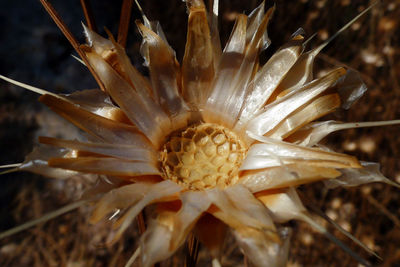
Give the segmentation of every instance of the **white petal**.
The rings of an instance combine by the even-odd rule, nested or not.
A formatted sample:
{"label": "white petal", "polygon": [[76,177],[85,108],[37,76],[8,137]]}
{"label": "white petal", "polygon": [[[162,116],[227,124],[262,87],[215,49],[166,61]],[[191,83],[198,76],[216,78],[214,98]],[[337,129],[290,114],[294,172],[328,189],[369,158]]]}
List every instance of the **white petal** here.
{"label": "white petal", "polygon": [[350,187],[358,186],[363,184],[375,182],[381,182],[386,183],[390,185],[395,186],[400,188],[400,185],[392,181],[384,176],[380,171],[380,166],[378,163],[368,162],[360,162],[363,168],[357,169],[343,169],[339,171],[344,175],[337,178],[324,181],[325,186],[330,189],[335,188],[339,186]]}
{"label": "white petal", "polygon": [[315,97],[336,83],[339,78],[346,73],[342,67],[331,72],[325,76],[312,82],[297,90],[293,91],[287,95],[273,102],[265,107],[265,111],[250,121],[246,129],[258,135],[263,135],[271,130],[290,114],[298,108],[310,101]]}
{"label": "white petal", "polygon": [[151,189],[147,193],[142,199],[128,210],[125,215],[118,220],[116,226],[121,225],[116,235],[115,239],[118,239],[131,223],[132,221],[143,208],[152,202],[163,197],[170,196],[180,191],[181,191],[181,187],[175,183],[166,179],[165,181],[152,185]]}
{"label": "white petal", "polygon": [[295,39],[287,44],[274,54],[256,75],[253,81],[248,86],[247,90],[249,95],[246,98],[240,115],[239,126],[246,123],[247,121],[255,116],[259,110],[267,101],[289,69],[296,61],[302,50],[301,40],[297,40]]}
{"label": "white petal", "polygon": [[272,240],[266,235],[262,232],[258,230],[251,228],[239,230],[234,230],[233,232],[236,239],[240,247],[243,251],[247,258],[254,266],[261,267],[269,266],[270,267],[282,267],[286,266],[289,248],[290,234],[291,232],[289,228],[278,229],[281,240],[278,241]]}

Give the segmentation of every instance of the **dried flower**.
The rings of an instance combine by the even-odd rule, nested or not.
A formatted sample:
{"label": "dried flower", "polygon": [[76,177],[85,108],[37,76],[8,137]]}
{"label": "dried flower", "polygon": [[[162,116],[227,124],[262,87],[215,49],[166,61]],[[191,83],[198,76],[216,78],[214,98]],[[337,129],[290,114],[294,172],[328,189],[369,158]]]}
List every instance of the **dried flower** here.
{"label": "dried flower", "polygon": [[287,259],[290,231],[278,225],[293,219],[304,220],[319,231],[329,235],[324,228],[311,219],[296,192],[296,186],[323,180],[328,187],[357,185],[375,181],[395,184],[380,174],[376,164],[360,162],[354,157],[331,151],[317,143],[331,132],[343,129],[396,123],[398,122],[343,123],[332,121],[314,121],[340,107],[347,108],[365,92],[365,86],[354,72],[338,68],[317,79],[312,79],[313,60],[331,39],[309,52],[304,52],[305,44],[302,31],[296,32],[288,43],[282,46],[263,66],[259,66],[258,55],[270,45],[266,29],[273,12],[273,7],[264,14],[264,2],[248,16],[239,15],[230,38],[222,52],[219,39],[217,22],[218,10],[217,4],[208,14],[202,0],[187,0],[189,15],[186,49],[182,64],[179,64],[158,23],[149,21],[145,16],[137,25],[143,37],[141,52],[149,69],[150,79],[146,78],[133,67],[123,48],[111,35],[106,40],[85,26],[87,44],[78,48],[86,64],[95,75],[102,90],[87,90],[69,95],[56,95],[43,92],[40,101],[87,133],[87,140],[80,141],[41,137],[42,146],[31,154],[17,170],[26,170],[58,178],[65,178],[78,174],[96,176],[99,182],[89,195],[102,196],[96,203],[91,219],[94,224],[118,210],[121,215],[115,219],[116,232],[111,241],[118,240],[135,218],[146,206],[156,205],[156,218],[150,221],[141,238],[140,251],[143,266],[150,266],[171,256],[185,241],[191,231],[207,247],[217,264],[227,228],[231,230],[243,252],[255,266],[283,266]]}

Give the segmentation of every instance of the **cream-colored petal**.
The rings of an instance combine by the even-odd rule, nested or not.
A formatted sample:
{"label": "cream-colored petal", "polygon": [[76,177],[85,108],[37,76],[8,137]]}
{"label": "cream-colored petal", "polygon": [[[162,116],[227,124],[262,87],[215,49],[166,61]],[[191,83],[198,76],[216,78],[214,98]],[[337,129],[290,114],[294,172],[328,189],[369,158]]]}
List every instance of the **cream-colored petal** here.
{"label": "cream-colored petal", "polygon": [[240,229],[234,229],[233,232],[238,244],[247,258],[254,266],[261,267],[269,266],[274,267],[282,267],[286,266],[288,256],[290,236],[290,228],[285,228],[279,229],[280,240],[271,240],[270,237],[260,230],[248,227]]}
{"label": "cream-colored petal", "polygon": [[155,109],[153,111],[152,106],[146,105],[146,102],[143,102],[141,97],[128,82],[123,79],[103,58],[93,53],[87,53],[87,57],[94,69],[99,75],[107,91],[115,102],[116,102],[126,115],[155,146],[158,147],[161,139],[165,133],[159,125],[164,125],[169,123],[169,120],[162,111]]}
{"label": "cream-colored petal", "polygon": [[340,130],[358,128],[383,126],[400,124],[400,120],[390,120],[388,121],[362,122],[355,122],[345,123],[334,121],[328,121],[311,123],[305,126],[287,138],[287,141],[301,145],[310,147],[315,145],[321,140],[329,134],[336,131]]}
{"label": "cream-colored petal", "polygon": [[340,106],[340,99],[339,95],[335,93],[336,94],[331,94],[322,96],[317,98],[310,103],[304,107],[301,107],[290,115],[283,121],[274,129],[267,134],[267,136],[273,138],[282,140],[291,134],[305,125],[323,116],[332,112]]}
{"label": "cream-colored petal", "polygon": [[227,99],[227,97],[235,85],[234,80],[237,79],[237,73],[243,60],[245,50],[246,40],[245,36],[246,32],[246,27],[247,17],[244,15],[239,15],[237,19],[233,30],[229,40],[226,45],[216,72],[214,80],[210,88],[210,93],[204,107],[201,107],[204,109],[202,113],[204,118],[207,122],[221,123],[226,117],[223,111],[224,107],[224,103]]}
{"label": "cream-colored petal", "polygon": [[142,234],[141,241],[141,266],[146,267],[154,266],[153,264],[168,258],[176,251],[174,250],[170,250],[170,244],[172,240],[171,229],[170,227],[173,220],[175,213],[169,212],[161,212],[156,219],[150,221],[146,232]]}
{"label": "cream-colored petal", "polygon": [[252,192],[256,192],[273,189],[282,188],[290,186],[296,186],[316,181],[335,178],[341,175],[342,173],[333,168],[315,166],[303,164],[288,164],[288,165],[258,170],[244,172],[241,176],[239,183],[244,185]]}
{"label": "cream-colored petal", "polygon": [[[256,8],[249,14],[248,19],[246,34],[246,43],[249,44],[251,40],[260,26],[263,20],[264,14],[265,5],[265,1],[262,1],[260,5]],[[267,31],[264,31],[263,36],[263,38],[261,42],[261,49],[264,50],[269,46],[270,42],[269,38],[268,37]]]}
{"label": "cream-colored petal", "polygon": [[104,195],[96,205],[90,219],[90,223],[97,223],[103,218],[110,213],[117,210],[123,210],[137,202],[152,188],[152,184],[148,183],[135,183],[117,188],[110,191]]}
{"label": "cream-colored petal", "polygon": [[263,45],[263,41],[264,35],[270,19],[274,11],[274,8],[270,8],[264,16],[257,30],[251,39],[249,43],[246,44],[246,50],[245,55],[237,74],[234,77],[232,85],[233,85],[232,90],[227,93],[225,102],[223,106],[223,114],[228,114],[230,115],[226,118],[230,120],[229,127],[233,128],[237,121],[241,110],[242,110],[245,99],[247,93],[246,89],[249,83],[253,77],[258,63],[258,56],[261,50],[261,46]]}
{"label": "cream-colored petal", "polygon": [[94,157],[79,157],[75,158],[51,158],[48,162],[48,166],[81,172],[88,173],[111,175],[122,176],[131,176],[154,175],[159,175],[160,173],[156,166],[154,162],[145,162],[131,161],[114,158]]}
{"label": "cream-colored petal", "polygon": [[154,32],[139,22],[137,22],[137,25],[146,45],[146,53],[148,57],[151,80],[154,95],[160,105],[163,109],[170,117],[188,115],[187,113],[188,107],[182,99],[179,93],[180,91],[180,69],[174,53],[171,47]]}
{"label": "cream-colored petal", "polygon": [[156,162],[156,158],[157,152],[150,146],[144,147],[145,143],[141,146],[121,145],[117,144],[97,143],[87,143],[81,142],[74,140],[65,140],[47,137],[39,137],[39,141],[40,143],[54,146],[64,148],[81,151],[110,156],[127,160],[139,161],[148,162]]}
{"label": "cream-colored petal", "polygon": [[142,260],[143,266],[150,266],[159,261],[166,259],[176,251],[184,242],[188,235],[203,212],[207,210],[211,203],[207,198],[204,192],[196,191],[198,192],[190,191],[181,194],[182,206],[178,212],[160,212],[157,219],[149,225],[150,226],[143,235],[141,240],[142,256]]}
{"label": "cream-colored petal", "polygon": [[42,146],[38,146],[29,154],[25,158],[24,162],[14,170],[17,171],[27,171],[48,177],[52,178],[61,179],[65,179],[70,178],[74,176],[82,175],[75,171],[58,168],[51,167],[47,164],[49,159],[55,157],[62,157],[66,156],[68,152],[64,149],[44,147]]}
{"label": "cream-colored petal", "polygon": [[339,186],[348,187],[352,187],[357,186],[368,183],[377,182],[382,182],[400,188],[399,184],[385,177],[380,171],[380,166],[378,163],[368,162],[361,162],[362,168],[358,169],[345,169],[339,170],[343,175],[335,179],[324,180],[324,183],[327,188],[335,188]]}
{"label": "cream-colored petal", "polygon": [[258,135],[263,135],[274,128],[276,126],[284,119],[294,111],[303,105],[311,101],[315,97],[334,85],[342,75],[346,74],[344,68],[338,68],[323,77],[313,81],[303,87],[293,91],[287,95],[271,103],[264,108],[265,111],[250,121],[246,129]]}
{"label": "cream-colored petal", "polygon": [[207,210],[211,204],[211,201],[207,197],[205,193],[201,191],[189,191],[181,194],[182,207],[181,208],[174,217],[172,230],[172,239],[170,245],[170,249],[175,251],[183,242],[193,227],[195,223],[199,218],[203,212]]}
{"label": "cream-colored petal", "polygon": [[211,42],[211,38],[210,31],[207,20],[205,7],[202,1],[187,1],[188,5],[190,5],[189,12],[187,39],[182,67],[182,94],[185,100],[192,106],[196,108],[204,104],[209,93],[209,88],[214,76],[214,55],[213,46]]}
{"label": "cream-colored petal", "polygon": [[114,225],[115,227],[119,227],[114,240],[118,240],[123,233],[128,227],[132,222],[137,215],[143,208],[151,203],[156,201],[164,197],[170,196],[182,190],[182,188],[175,183],[169,180],[165,180],[165,181],[152,185],[149,191],[144,195],[142,199],[133,206],[120,218],[118,220]]}
{"label": "cream-colored petal", "polygon": [[270,232],[272,237],[274,234],[276,229],[267,211],[248,189],[241,185],[237,185],[226,188],[225,190],[215,189],[207,191],[208,198],[210,199],[215,206],[219,208],[218,212],[213,210],[212,215],[218,218],[231,227],[237,229],[245,226]]}
{"label": "cream-colored petal", "polygon": [[143,143],[149,145],[149,141],[141,134],[137,131],[136,127],[111,120],[90,112],[62,99],[49,95],[43,95],[39,100],[61,116],[68,120],[75,125],[84,131],[95,137],[100,141],[117,144],[124,144],[141,146]]}
{"label": "cream-colored petal", "polygon": [[208,18],[210,29],[211,38],[213,46],[212,45],[214,57],[214,69],[217,69],[222,53],[221,43],[220,38],[218,26],[219,1],[220,0],[212,0],[208,3],[210,3]]}
{"label": "cream-colored petal", "polygon": [[104,92],[98,89],[87,89],[89,90],[78,91],[73,93],[69,95],[65,95],[64,97],[72,102],[72,103],[77,104],[82,108],[93,113],[106,118],[119,121],[126,117],[123,111],[118,107],[113,104],[109,96]]}
{"label": "cream-colored petal", "polygon": [[296,191],[293,187],[287,189],[283,189],[276,193],[270,193],[267,191],[258,193],[256,196],[270,211],[274,222],[280,223],[284,223],[290,220],[295,219],[302,219],[307,212],[300,199]]}
{"label": "cream-colored petal", "polygon": [[253,81],[251,81],[246,90],[248,92],[241,112],[239,121],[237,126],[234,127],[240,128],[249,120],[255,116],[267,101],[276,88],[279,83],[291,67],[296,61],[303,49],[301,39],[296,36],[294,39],[277,51],[257,73]]}
{"label": "cream-colored petal", "polygon": [[358,161],[355,157],[339,153],[326,151],[316,148],[306,147],[262,136],[257,136],[251,133],[248,133],[250,137],[264,143],[253,144],[250,148],[244,161],[241,166],[241,170],[245,170],[259,168],[264,168],[284,165],[290,162],[295,162],[313,165],[318,165],[322,167],[326,164],[325,167],[346,168],[359,168],[361,167]]}

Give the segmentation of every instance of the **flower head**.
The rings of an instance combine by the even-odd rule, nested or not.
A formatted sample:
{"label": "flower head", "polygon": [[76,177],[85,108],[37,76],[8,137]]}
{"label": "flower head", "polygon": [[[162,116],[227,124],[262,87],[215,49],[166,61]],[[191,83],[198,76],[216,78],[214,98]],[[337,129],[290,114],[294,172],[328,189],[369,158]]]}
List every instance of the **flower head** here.
{"label": "flower head", "polygon": [[[76,173],[96,175],[107,188],[95,206],[91,219],[94,224],[118,210],[123,214],[115,220],[116,233],[112,240],[119,239],[138,214],[148,205],[157,205],[156,216],[149,224],[141,239],[141,258],[144,266],[149,266],[170,256],[183,244],[191,231],[208,248],[215,259],[220,258],[225,227],[231,230],[243,252],[255,266],[280,266],[285,264],[288,248],[289,230],[278,225],[293,219],[306,221],[322,233],[326,230],[311,220],[296,191],[296,186],[322,180],[329,186],[343,185],[347,186],[374,181],[392,182],[381,176],[373,164],[361,162],[351,156],[335,152],[318,145],[319,141],[333,131],[361,126],[358,124],[316,120],[341,107],[347,108],[365,92],[365,87],[355,74],[342,68],[338,68],[317,79],[312,78],[312,68],[315,57],[328,42],[306,53],[303,34],[298,32],[261,67],[258,55],[270,45],[266,30],[274,8],[264,12],[264,2],[248,16],[239,15],[227,44],[221,49],[217,26],[218,7],[208,13],[202,0],[186,0],[189,16],[186,48],[182,63],[178,62],[158,23],[150,22],[144,15],[144,23],[136,22],[143,39],[141,51],[150,74],[149,78],[143,76],[131,63],[123,47],[110,36],[107,40],[85,26],[87,44],[79,48],[97,77],[102,90],[87,90],[67,96],[44,94],[39,100],[87,133],[87,140],[81,141],[41,137],[40,143],[47,145],[18,168],[58,177],[65,177]],[[32,165],[38,157],[45,158],[45,164],[40,166]]]}

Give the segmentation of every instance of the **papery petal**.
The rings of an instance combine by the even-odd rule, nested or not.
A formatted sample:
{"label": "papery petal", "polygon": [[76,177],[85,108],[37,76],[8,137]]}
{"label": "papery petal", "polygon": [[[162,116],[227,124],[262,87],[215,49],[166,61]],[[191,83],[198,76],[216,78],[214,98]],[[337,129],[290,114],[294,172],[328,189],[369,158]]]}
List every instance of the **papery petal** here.
{"label": "papery petal", "polygon": [[330,189],[335,188],[340,186],[347,187],[352,187],[357,186],[368,183],[377,182],[382,182],[393,186],[400,187],[400,185],[392,181],[384,176],[380,171],[380,166],[378,163],[368,162],[360,162],[363,168],[357,169],[345,169],[339,170],[343,175],[335,179],[325,180],[324,183],[326,187]]}
{"label": "papery petal", "polygon": [[307,212],[300,199],[296,191],[293,187],[287,189],[283,189],[277,192],[272,192],[272,193],[268,191],[260,192],[256,194],[257,199],[261,201],[269,210],[274,221],[274,222],[283,223],[293,219],[303,219]]}
{"label": "papery petal", "polygon": [[243,173],[239,182],[248,188],[252,192],[257,192],[265,190],[288,187],[289,186],[295,186],[320,180],[336,178],[342,173],[333,168],[312,166],[303,164],[290,164],[283,167],[275,167],[254,171],[247,171]]}
{"label": "papery petal", "polygon": [[233,228],[239,228],[244,226],[248,226],[257,229],[261,229],[264,231],[269,231],[273,237],[276,229],[264,206],[253,196],[248,189],[241,185],[236,185],[234,186],[228,187],[224,190],[214,189],[207,191],[207,195],[214,205],[220,209],[217,211],[212,211],[212,215],[216,217]]}
{"label": "papery petal", "polygon": [[290,135],[298,129],[311,122],[323,116],[332,112],[340,106],[340,98],[338,94],[329,94],[317,98],[307,105],[294,112],[290,115],[283,121],[273,130],[268,133],[269,137],[277,139],[283,139]]}
{"label": "papery petal", "polygon": [[68,152],[64,149],[54,148],[40,146],[33,149],[31,153],[27,155],[23,163],[18,167],[14,169],[17,171],[27,171],[48,177],[53,178],[61,179],[65,179],[70,178],[74,176],[79,175],[79,173],[75,171],[62,169],[60,168],[55,168],[48,165],[48,159],[55,157],[62,157],[67,156]]}
{"label": "papery petal", "polygon": [[113,105],[111,100],[109,96],[104,92],[98,89],[91,89],[75,92],[69,95],[65,95],[64,97],[73,103],[78,105],[82,108],[93,113],[106,118],[119,122],[130,123],[129,119],[127,118],[125,114],[120,108]]}
{"label": "papery petal", "polygon": [[148,106],[130,84],[119,76],[109,64],[99,56],[93,53],[87,53],[88,58],[95,71],[100,74],[101,79],[107,91],[115,102],[116,102],[126,115],[146,136],[157,147],[164,133],[160,125],[169,124],[169,119],[161,111],[156,109],[152,110],[152,106]]}
{"label": "papery petal", "polygon": [[210,3],[209,14],[208,18],[210,30],[211,39],[213,51],[214,65],[214,69],[217,69],[219,64],[222,53],[221,44],[218,26],[218,20],[219,0],[211,0]]}
{"label": "papery petal", "polygon": [[248,95],[245,100],[238,124],[236,127],[240,127],[250,119],[254,117],[257,113],[267,101],[274,91],[279,83],[300,55],[303,49],[301,42],[301,38],[295,37],[292,41],[287,44],[277,51],[257,73],[256,76],[246,89]]}
{"label": "papery petal", "polygon": [[182,67],[182,82],[183,90],[182,94],[184,98],[191,106],[198,107],[204,103],[209,93],[209,88],[214,76],[214,68],[213,49],[211,41],[210,31],[208,26],[205,7],[203,1],[186,1],[190,7],[190,11],[188,23],[187,41],[186,44]]}
{"label": "papery petal", "polygon": [[207,197],[206,193],[199,191],[189,191],[181,194],[182,207],[181,208],[174,217],[173,224],[172,238],[170,248],[175,251],[183,242],[191,229],[193,228],[194,224],[199,218],[203,212],[207,210],[211,204],[211,201]]}
{"label": "papery petal", "polygon": [[250,148],[245,159],[240,168],[241,170],[245,170],[278,166],[281,166],[292,163],[306,164],[323,167],[346,168],[359,168],[361,167],[358,161],[355,157],[339,153],[326,151],[316,148],[310,148],[265,137],[253,135],[251,132],[249,136],[259,141],[264,142],[263,144],[253,144]]}
{"label": "papery petal", "polygon": [[246,37],[245,39],[247,17],[244,15],[239,15],[237,19],[233,30],[229,40],[227,43],[216,71],[215,78],[210,88],[210,94],[204,107],[203,116],[207,121],[219,123],[225,119],[223,111],[224,103],[227,99],[227,97],[235,85],[234,81],[241,64],[243,60],[246,41]]}
{"label": "papery petal", "polygon": [[171,47],[156,34],[148,28],[139,22],[136,23],[146,43],[146,52],[148,56],[151,81],[154,95],[158,102],[165,112],[172,117],[178,116],[182,117],[177,120],[182,119],[186,116],[188,116],[187,112],[188,108],[182,99],[179,93],[180,89],[180,72],[179,65],[175,57],[175,55]]}
{"label": "papery petal", "polygon": [[159,261],[167,258],[175,252],[184,242],[187,236],[203,212],[207,210],[211,202],[206,197],[204,192],[196,192],[190,191],[181,194],[182,206],[178,212],[160,212],[157,219],[152,223],[148,229],[143,235],[141,242],[142,252],[142,258],[143,266],[150,266]]}
{"label": "papery petal", "polygon": [[[206,120],[214,120],[217,118],[216,122],[221,123],[228,127],[232,128],[236,122],[243,104],[246,93],[246,87],[254,73],[254,69],[257,63],[258,56],[266,28],[274,10],[272,7],[264,16],[257,30],[248,44],[246,42],[246,17],[242,15],[238,19],[237,26],[234,31],[229,42],[226,47],[222,56],[221,63],[217,72],[215,81],[212,88],[212,92],[205,108],[205,116]],[[223,67],[227,59],[231,59],[235,53],[237,53],[237,68],[231,66],[233,64],[227,65],[232,68]],[[247,49],[242,48],[244,43]]]}
{"label": "papery petal", "polygon": [[96,223],[113,211],[124,209],[132,205],[142,199],[147,192],[152,188],[152,184],[148,183],[135,183],[117,188],[110,191],[104,195],[96,205],[90,219],[90,223]]}
{"label": "papery petal", "polygon": [[264,232],[250,227],[246,227],[241,229],[234,229],[233,232],[236,239],[240,247],[243,251],[249,261],[256,266],[261,267],[265,266],[278,267],[282,267],[286,266],[288,256],[290,232],[288,228],[279,229],[280,241],[271,240]]}
{"label": "papery petal", "polygon": [[323,77],[313,81],[303,87],[293,91],[287,95],[264,107],[265,111],[250,121],[246,129],[258,135],[263,135],[274,128],[277,125],[285,118],[298,108],[307,103],[330,87],[334,86],[338,79],[345,74],[345,70],[342,68],[338,68]]}
{"label": "papery petal", "polygon": [[49,166],[53,167],[82,172],[100,174],[122,176],[130,176],[153,175],[157,175],[161,174],[153,162],[145,162],[131,161],[113,158],[97,157],[78,157],[76,158],[51,158],[48,162]]}
{"label": "papery petal", "polygon": [[59,98],[49,95],[43,95],[39,100],[61,116],[68,120],[81,129],[93,136],[104,142],[110,143],[136,145],[140,147],[149,145],[148,141],[142,134],[138,133],[136,127],[114,121],[95,114],[83,109],[78,106]]}
{"label": "papery petal", "polygon": [[340,130],[357,128],[370,127],[393,125],[400,124],[400,120],[390,120],[388,121],[362,122],[355,122],[345,123],[334,121],[328,121],[311,123],[305,126],[297,131],[293,134],[289,136],[286,140],[293,143],[304,146],[313,146],[317,144],[321,140],[329,134],[336,131]]}
{"label": "papery petal", "polygon": [[141,238],[141,266],[146,267],[153,266],[154,263],[161,261],[171,256],[175,251],[169,249],[172,239],[171,230],[171,225],[175,214],[171,212],[161,212],[155,220],[151,220],[146,231]]}
{"label": "papery petal", "polygon": [[40,143],[69,149],[88,152],[129,160],[148,162],[156,162],[156,151],[150,146],[145,148],[141,147],[126,145],[113,144],[101,143],[87,143],[81,142],[74,140],[65,140],[47,137],[39,137],[39,141]]}
{"label": "papery petal", "polygon": [[[256,8],[249,14],[248,19],[246,34],[246,44],[250,43],[251,40],[259,28],[261,23],[262,23],[264,17],[265,1],[262,1],[260,5]],[[261,43],[261,50],[265,50],[269,45],[270,41],[268,37],[267,31],[264,31],[263,37]]]}
{"label": "papery petal", "polygon": [[114,239],[118,240],[119,238],[128,227],[132,221],[143,208],[149,204],[162,198],[165,197],[171,196],[176,193],[183,189],[175,183],[169,180],[165,180],[165,181],[152,185],[151,189],[144,195],[142,199],[129,209],[124,216],[118,219],[114,226],[119,228]]}

